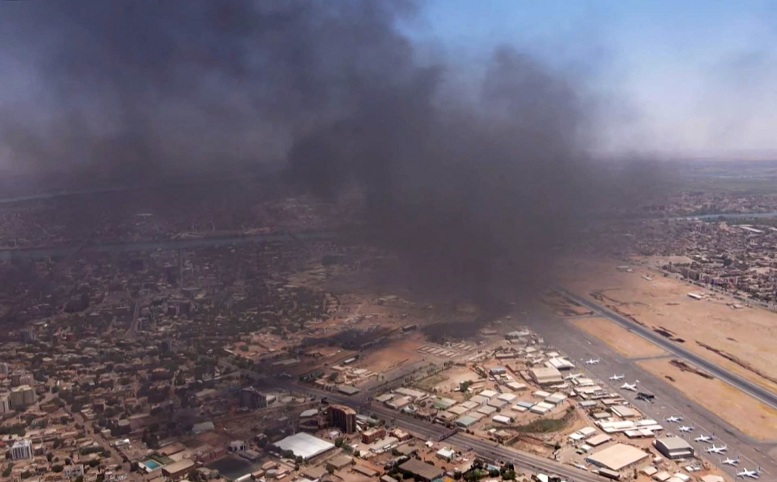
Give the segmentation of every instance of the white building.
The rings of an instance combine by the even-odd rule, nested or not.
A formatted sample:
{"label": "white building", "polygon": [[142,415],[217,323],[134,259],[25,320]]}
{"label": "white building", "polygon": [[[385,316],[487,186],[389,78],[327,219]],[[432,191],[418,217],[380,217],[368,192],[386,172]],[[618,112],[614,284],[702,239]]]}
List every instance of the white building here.
{"label": "white building", "polygon": [[70,479],[74,479],[78,477],[84,477],[84,464],[78,464],[76,465],[68,465],[64,466],[63,472],[64,476]]}
{"label": "white building", "polygon": [[27,439],[20,440],[15,442],[11,449],[11,455],[13,460],[25,460],[33,458],[33,451],[31,442]]}

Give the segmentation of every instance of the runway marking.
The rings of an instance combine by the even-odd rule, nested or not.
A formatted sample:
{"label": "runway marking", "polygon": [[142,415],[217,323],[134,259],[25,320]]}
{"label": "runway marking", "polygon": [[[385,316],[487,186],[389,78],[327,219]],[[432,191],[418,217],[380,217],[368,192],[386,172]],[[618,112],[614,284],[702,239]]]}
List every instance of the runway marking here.
{"label": "runway marking", "polygon": [[625,359],[631,362],[649,361],[653,360],[668,359],[677,358],[677,357],[670,354],[665,354],[667,355],[662,355],[643,357],[631,358]]}

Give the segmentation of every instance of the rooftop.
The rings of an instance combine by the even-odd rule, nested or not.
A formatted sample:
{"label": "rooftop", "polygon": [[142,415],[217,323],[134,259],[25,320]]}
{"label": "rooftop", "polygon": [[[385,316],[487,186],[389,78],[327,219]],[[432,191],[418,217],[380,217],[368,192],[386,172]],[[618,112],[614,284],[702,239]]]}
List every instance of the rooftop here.
{"label": "rooftop", "polygon": [[596,465],[617,471],[622,469],[649,457],[649,454],[638,448],[628,445],[619,443],[606,448],[588,457],[588,460]]}
{"label": "rooftop", "polygon": [[275,443],[275,446],[282,450],[289,450],[293,452],[295,456],[300,456],[305,460],[309,459],[326,452],[334,448],[334,444],[303,432],[301,432],[285,438]]}
{"label": "rooftop", "polygon": [[443,474],[443,470],[440,468],[417,459],[412,458],[399,466],[400,470],[406,471],[418,476],[423,479],[428,480],[432,480],[439,477]]}

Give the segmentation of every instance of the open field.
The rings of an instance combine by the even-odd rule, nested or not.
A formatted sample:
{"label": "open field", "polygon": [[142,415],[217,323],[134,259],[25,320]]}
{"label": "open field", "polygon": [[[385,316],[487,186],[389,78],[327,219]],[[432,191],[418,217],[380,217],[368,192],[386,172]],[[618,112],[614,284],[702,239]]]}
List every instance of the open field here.
{"label": "open field", "polygon": [[[777,440],[777,410],[771,408],[717,379],[708,379],[692,373],[682,371],[678,368],[670,364],[670,360],[661,359],[636,362],[640,367],[665,380],[694,401],[752,438],[761,441],[770,441]],[[675,382],[670,381],[667,377],[671,377]],[[719,396],[709,396],[715,393]]]}
{"label": "open field", "polygon": [[363,352],[362,357],[357,363],[358,367],[367,369],[380,374],[386,375],[391,371],[406,365],[420,361],[423,357],[417,350],[424,345],[424,340],[417,334],[411,337],[410,336],[400,341],[394,341],[389,345],[381,349],[374,349]]}
{"label": "open field", "polygon": [[[734,309],[730,305],[734,300],[722,296],[698,301],[687,296],[688,292],[700,292],[704,289],[662,275],[632,262],[633,272],[620,272],[615,267],[624,261],[605,261],[573,260],[562,284],[569,289],[655,330],[662,329],[676,339],[681,339],[685,348],[770,390],[777,391],[777,352],[774,348],[774,341],[777,337],[777,313],[757,308]],[[649,276],[652,280],[647,280],[642,276]]]}
{"label": "open field", "polygon": [[666,355],[665,351],[652,343],[632,333],[613,322],[605,318],[582,318],[582,319],[569,320],[575,327],[597,338],[605,343],[618,353],[627,358],[639,358]]}

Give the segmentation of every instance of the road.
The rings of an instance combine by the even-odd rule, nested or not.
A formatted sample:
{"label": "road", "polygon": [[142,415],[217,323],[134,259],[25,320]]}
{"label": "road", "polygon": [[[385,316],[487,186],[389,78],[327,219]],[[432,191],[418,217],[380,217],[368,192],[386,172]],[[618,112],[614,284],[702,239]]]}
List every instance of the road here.
{"label": "road", "polygon": [[[541,472],[558,475],[570,482],[601,482],[605,480],[609,480],[592,473],[586,472],[571,466],[520,451],[459,432],[443,440],[443,444],[457,449],[463,452],[470,450],[485,460],[511,462],[518,468],[528,469],[534,472]],[[277,385],[291,392],[303,393],[310,396],[326,397],[332,402],[349,406],[361,412],[372,413],[394,425],[428,440],[435,441],[451,430],[443,426],[415,418],[366,401],[361,397],[349,397],[341,394],[319,390],[306,385],[298,385],[291,383]]]}
{"label": "road", "polygon": [[[663,379],[656,377],[640,368],[635,362],[643,359],[628,359],[621,356],[595,337],[575,328],[572,324],[547,313],[534,313],[526,322],[528,328],[543,336],[547,344],[567,354],[572,362],[588,374],[621,395],[647,416],[656,420],[670,433],[683,437],[692,444],[700,455],[719,467],[734,478],[735,471],[760,465],[764,470],[760,481],[774,480],[774,476],[777,472],[777,465],[768,452],[774,448],[773,444],[754,441],[712,413],[686,397]],[[724,457],[711,455],[703,451],[711,445],[692,440],[702,434],[707,435],[714,434],[716,445],[726,444],[729,448],[725,455],[729,457],[742,456],[738,469],[722,464]],[[619,388],[624,383],[633,383],[640,379],[639,385],[656,396],[655,404],[636,400],[636,393]],[[680,415],[683,423],[675,424],[664,422],[667,417]],[[682,434],[678,429],[680,425],[694,425],[694,431]],[[585,365],[582,361],[590,358],[600,358],[600,363],[596,365]],[[624,376],[624,380],[610,381],[609,377],[615,374]],[[670,354],[662,358],[671,358]]]}
{"label": "road", "polygon": [[672,342],[666,338],[641,325],[633,322],[622,316],[595,303],[558,287],[557,291],[563,296],[592,310],[598,315],[608,318],[623,327],[680,358],[692,363],[730,385],[771,407],[777,409],[777,395],[772,392],[728,371]]}

